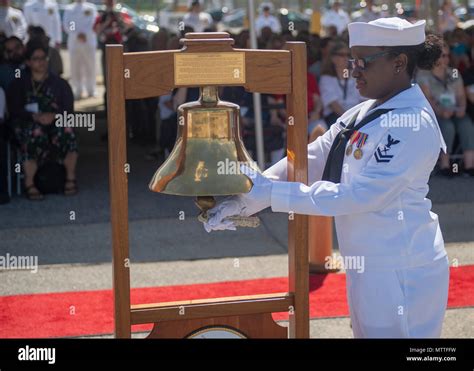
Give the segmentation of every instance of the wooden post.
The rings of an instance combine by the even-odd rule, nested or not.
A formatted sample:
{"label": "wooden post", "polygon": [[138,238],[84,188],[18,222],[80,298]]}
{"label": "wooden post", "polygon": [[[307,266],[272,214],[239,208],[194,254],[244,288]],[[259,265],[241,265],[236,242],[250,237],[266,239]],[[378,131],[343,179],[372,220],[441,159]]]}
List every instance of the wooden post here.
{"label": "wooden post", "polygon": [[126,168],[126,134],[125,111],[124,78],[123,45],[106,45],[107,81],[107,111],[109,158],[109,185],[111,213],[113,260],[113,267],[115,326],[115,338],[131,338],[130,290],[129,253],[128,220],[128,188]]}
{"label": "wooden post", "polygon": [[[291,93],[287,95],[287,107],[288,125],[287,136],[288,180],[307,184],[308,177],[307,164],[307,75],[306,44],[302,42],[286,42],[286,49],[291,50],[291,68],[292,88]],[[289,317],[289,338],[309,338],[309,281],[308,246],[308,216],[296,214],[289,216],[288,246],[289,282],[289,291],[295,295],[293,312]]]}
{"label": "wooden post", "polygon": [[[288,180],[307,184],[307,111],[306,44],[301,42],[286,42],[287,51],[266,51],[235,49],[231,47],[232,40],[224,33],[187,34],[182,50],[123,54],[123,46],[110,44],[106,49],[109,144],[109,178],[112,232],[115,329],[115,336],[119,338],[131,338],[131,324],[154,323],[154,329],[149,337],[161,337],[172,334],[186,336],[190,331],[178,331],[175,323],[165,323],[176,319],[175,303],[160,303],[130,306],[129,238],[128,233],[128,193],[126,160],[125,99],[138,99],[167,94],[176,86],[173,71],[173,59],[177,53],[193,53],[232,52],[245,53],[246,61],[247,80],[244,86],[250,92],[258,91],[267,93],[287,94],[288,130],[287,148],[288,162]],[[308,217],[304,215],[291,215],[288,226],[289,242],[289,292],[281,295],[238,297],[201,300],[197,309],[194,301],[185,305],[190,318],[179,319],[179,325],[191,329],[220,323],[235,326],[255,337],[283,337],[286,333],[291,338],[309,338],[309,284],[308,261]],[[275,325],[269,313],[290,311],[290,325],[287,331]],[[254,331],[255,322],[264,324]],[[160,330],[164,326],[171,331],[164,333]]]}
{"label": "wooden post", "polygon": [[[309,273],[324,273],[337,272],[339,269],[327,269],[325,265],[327,256],[332,256],[333,240],[333,217],[319,216],[309,216],[308,242],[309,258]],[[310,135],[309,144],[325,133],[322,128],[316,127]]]}

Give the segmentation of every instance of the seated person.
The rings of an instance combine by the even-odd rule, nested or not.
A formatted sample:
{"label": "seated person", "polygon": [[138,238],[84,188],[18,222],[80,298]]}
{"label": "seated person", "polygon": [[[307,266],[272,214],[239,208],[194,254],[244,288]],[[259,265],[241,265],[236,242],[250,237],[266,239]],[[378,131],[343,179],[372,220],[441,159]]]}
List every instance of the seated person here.
{"label": "seated person", "polygon": [[348,60],[350,56],[348,45],[341,41],[337,41],[332,47],[328,56],[323,62],[322,73],[319,84],[323,106],[323,111],[324,119],[329,127],[346,111],[350,108],[358,104],[364,100],[359,93],[356,87],[355,79],[351,78],[348,68]]}
{"label": "seated person", "polygon": [[452,154],[455,137],[457,133],[463,151],[464,171],[469,175],[474,176],[474,126],[470,118],[466,113],[466,97],[462,77],[456,72],[448,66],[449,62],[449,48],[444,44],[442,54],[431,71],[420,71],[416,79],[427,98],[430,102],[436,115],[442,133],[447,146],[447,153],[440,153],[440,162],[441,174],[445,176],[453,176],[451,167],[449,154]]}
{"label": "seated person", "polygon": [[78,154],[75,134],[71,127],[58,127],[55,123],[56,114],[73,113],[73,97],[71,88],[66,81],[48,72],[48,51],[43,43],[32,41],[27,44],[25,56],[27,67],[19,79],[15,79],[10,85],[7,92],[7,104],[10,117],[10,122],[21,150],[21,161],[25,176],[26,197],[31,200],[42,200],[44,195],[34,185],[34,177],[37,170],[49,157],[51,153],[57,153],[57,161],[64,164],[66,171],[66,179],[64,189],[65,195],[71,195],[77,193],[75,171]]}

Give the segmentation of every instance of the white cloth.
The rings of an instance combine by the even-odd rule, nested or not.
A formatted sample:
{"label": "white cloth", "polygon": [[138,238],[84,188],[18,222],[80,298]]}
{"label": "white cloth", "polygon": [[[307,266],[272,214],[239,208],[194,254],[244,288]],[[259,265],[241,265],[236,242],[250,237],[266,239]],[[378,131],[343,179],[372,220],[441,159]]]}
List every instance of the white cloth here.
{"label": "white cloth", "polygon": [[28,24],[34,26],[41,26],[45,31],[45,32],[50,39],[50,46],[54,46],[62,42],[61,23],[57,2],[54,0],[28,0],[23,9],[25,18]]}
{"label": "white cloth", "polygon": [[349,35],[350,47],[357,46],[391,46],[414,45],[419,45],[425,41],[425,20],[421,20],[413,24],[404,19],[396,17],[382,18],[366,23],[364,22],[353,22],[348,25]]}
{"label": "white cloth", "polygon": [[80,34],[86,34],[86,42],[90,45],[96,47],[97,43],[97,37],[93,29],[97,15],[97,9],[94,4],[86,2],[75,2],[66,7],[63,18],[63,27],[68,36],[68,49],[72,49],[82,41],[79,41],[77,36]]}
{"label": "white cloth", "polygon": [[273,15],[265,16],[262,13],[255,21],[255,27],[257,35],[257,36],[261,36],[261,32],[264,27],[269,27],[272,31],[274,33],[278,33],[278,35],[281,31],[281,24],[279,20],[274,16]]}
{"label": "white cloth", "polygon": [[70,64],[71,70],[71,84],[75,97],[80,97],[84,89],[85,89],[88,96],[93,96],[96,92],[96,61],[95,57],[96,53],[96,48],[88,43],[79,43],[72,49],[70,49],[71,60]]}
{"label": "white cloth", "polygon": [[380,270],[366,271],[361,273],[352,269],[346,270],[346,290],[350,313],[353,333],[355,338],[440,338],[448,298],[449,276],[449,262],[447,256],[425,265],[413,268],[390,270]]}
{"label": "white cloth", "polygon": [[229,197],[208,211],[208,220],[204,225],[205,231],[210,232],[213,230],[235,230],[236,228],[232,222],[224,219],[232,215],[250,216],[267,207],[270,203],[272,181],[256,171],[242,164],[240,170],[243,174],[247,175],[251,180],[253,184],[252,189],[247,193]]}
{"label": "white cloth", "polygon": [[[309,145],[309,186],[294,182],[279,181],[273,182],[271,203],[272,211],[317,215],[335,216],[336,226],[340,250],[343,256],[365,256],[365,267],[394,269],[407,268],[430,263],[446,254],[437,215],[431,212],[431,202],[427,198],[429,176],[438,159],[440,148],[445,151],[446,147],[433,111],[418,85],[414,85],[382,104],[377,109],[394,108],[391,116],[380,117],[361,129],[368,137],[363,149],[363,156],[359,161],[352,156],[345,156],[341,180],[338,184],[321,180],[326,159],[335,136],[358,110],[357,124],[367,113],[375,101],[369,100],[351,109],[341,116],[328,132]],[[286,158],[263,173],[281,180],[286,179]],[[412,127],[396,126],[395,118],[406,120],[407,116],[415,120]],[[390,141],[399,141],[398,143],[387,147]],[[386,122],[387,117],[392,118],[391,122]]]}
{"label": "white cloth", "polygon": [[[337,77],[328,75],[322,75],[319,82],[319,86],[321,94],[321,99],[323,106],[323,115],[327,116],[333,112],[329,105],[332,103],[337,101],[345,111],[355,106],[364,100],[356,87],[355,79],[351,78],[340,80]],[[346,97],[344,97],[344,85],[347,80]]]}
{"label": "white cloth", "polygon": [[0,32],[5,34],[6,37],[15,36],[24,41],[27,35],[27,23],[23,14],[20,10],[10,7],[0,7]]}
{"label": "white cloth", "polygon": [[335,26],[338,34],[341,34],[347,27],[350,21],[348,14],[342,9],[340,9],[337,11],[330,9],[325,12],[321,20],[321,23],[324,27]]}
{"label": "white cloth", "polygon": [[[75,2],[66,8],[63,19],[63,26],[68,36],[67,46],[70,54],[71,76],[71,83],[75,96],[80,96],[84,87],[89,95],[95,94],[96,84],[96,62],[95,58],[97,45],[97,36],[93,29],[94,24],[97,16],[97,10],[94,4],[86,2]],[[85,43],[78,38],[79,34],[83,34],[87,37]]]}
{"label": "white cloth", "polygon": [[193,28],[194,32],[204,32],[205,29],[209,27],[213,24],[213,20],[210,14],[205,12],[201,12],[198,14],[191,12],[187,12],[189,13],[186,13],[183,19],[185,26],[189,26]]}

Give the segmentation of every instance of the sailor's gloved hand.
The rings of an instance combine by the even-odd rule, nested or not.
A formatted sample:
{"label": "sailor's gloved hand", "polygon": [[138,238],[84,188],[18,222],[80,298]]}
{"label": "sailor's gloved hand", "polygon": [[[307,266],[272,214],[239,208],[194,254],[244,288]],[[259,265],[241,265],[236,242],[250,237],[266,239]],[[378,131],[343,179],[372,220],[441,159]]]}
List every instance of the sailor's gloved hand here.
{"label": "sailor's gloved hand", "polygon": [[228,197],[211,209],[207,211],[208,219],[204,225],[205,231],[210,232],[213,230],[236,230],[236,227],[232,221],[224,219],[230,216],[250,216],[270,206],[271,204],[271,197],[272,181],[264,176],[260,173],[242,164],[240,170],[252,180],[253,186],[250,192],[234,196]]}

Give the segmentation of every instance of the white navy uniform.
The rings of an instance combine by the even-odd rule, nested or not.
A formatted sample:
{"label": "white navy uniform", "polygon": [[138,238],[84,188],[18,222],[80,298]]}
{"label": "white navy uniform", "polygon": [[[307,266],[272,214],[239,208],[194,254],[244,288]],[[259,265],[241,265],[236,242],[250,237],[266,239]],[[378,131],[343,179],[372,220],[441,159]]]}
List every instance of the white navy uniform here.
{"label": "white navy uniform", "polygon": [[0,33],[5,33],[6,37],[15,36],[23,41],[26,39],[27,31],[27,24],[24,16],[21,10],[16,9],[11,7],[0,7]]}
{"label": "white navy uniform", "polygon": [[346,29],[348,24],[350,20],[349,16],[342,8],[337,11],[330,9],[324,13],[322,18],[321,23],[324,27],[335,26],[339,35]]}
{"label": "white navy uniform", "polygon": [[[226,216],[238,214],[246,216],[270,206],[274,212],[290,212],[300,214],[334,216],[341,255],[345,258],[362,258],[363,266],[347,267],[347,294],[354,336],[368,338],[380,337],[401,338],[411,337],[426,338],[440,336],[447,303],[449,280],[449,264],[437,215],[431,211],[431,202],[427,198],[429,177],[439,157],[440,150],[447,151],[433,109],[416,83],[375,108],[375,100],[368,100],[346,111],[327,132],[308,146],[308,185],[296,182],[287,182],[287,158],[283,159],[253,180],[254,185],[251,192],[227,199],[208,211],[209,219],[205,225],[206,231],[236,228]],[[356,22],[349,25],[350,46],[418,45],[425,41],[424,21],[413,24],[398,18],[386,18],[367,23]],[[367,123],[358,130],[363,141],[355,141],[353,150],[344,153],[340,181],[328,181],[324,169],[333,143],[337,135],[355,118],[356,125],[375,111],[383,109],[391,110]],[[354,157],[357,144],[362,151],[362,156]],[[349,140],[344,150],[352,146]]]}
{"label": "white navy uniform", "polygon": [[50,39],[50,46],[54,47],[62,42],[61,23],[57,2],[54,0],[30,0],[25,4],[23,9],[25,18],[28,24],[34,26],[41,26],[45,31],[45,32]]}
{"label": "white navy uniform", "polygon": [[[447,150],[439,130],[435,115],[418,85],[414,85],[376,108],[394,108],[392,112],[362,127],[360,131],[368,135],[360,161],[351,155],[345,156],[341,180],[338,184],[321,180],[326,160],[334,138],[359,109],[356,124],[366,115],[375,101],[366,101],[349,110],[339,118],[329,131],[308,146],[309,186],[293,182],[286,182],[286,158],[263,173],[267,177],[280,180],[273,182],[271,194],[271,207],[273,211],[303,214],[334,216],[341,255],[348,257],[364,256],[364,273],[347,269],[347,291],[354,333],[355,337],[439,337],[447,300],[448,284],[448,263],[437,215],[431,212],[431,201],[427,199],[429,176],[438,159],[440,149]],[[390,122],[385,126],[381,120],[396,117],[414,118],[413,127],[390,127]],[[436,272],[426,267],[436,267]]]}
{"label": "white navy uniform", "polygon": [[[63,27],[68,36],[67,46],[70,54],[71,68],[71,82],[75,96],[80,96],[84,85],[89,96],[95,94],[96,82],[96,64],[95,58],[97,46],[97,36],[93,29],[97,15],[97,10],[94,4],[86,2],[75,2],[66,8],[63,19]],[[82,33],[86,36],[86,42],[82,42],[77,36]]]}
{"label": "white navy uniform", "polygon": [[272,15],[266,16],[262,14],[260,15],[259,15],[255,22],[256,32],[259,37],[261,34],[261,32],[264,27],[269,27],[272,31],[274,33],[280,33],[281,31],[281,24],[279,20],[274,16]]}

